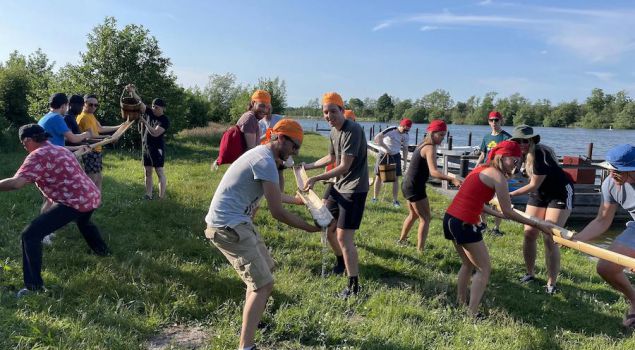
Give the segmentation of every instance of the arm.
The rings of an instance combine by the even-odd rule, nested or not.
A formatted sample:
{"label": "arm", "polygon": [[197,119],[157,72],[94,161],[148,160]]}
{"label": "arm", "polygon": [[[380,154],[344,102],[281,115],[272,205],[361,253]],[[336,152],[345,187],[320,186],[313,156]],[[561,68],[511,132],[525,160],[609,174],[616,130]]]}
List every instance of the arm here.
{"label": "arm", "polygon": [[80,134],[73,134],[70,130],[64,133],[64,138],[70,142],[75,143],[80,143],[90,138],[92,134],[88,131],[84,132]]}
{"label": "arm", "polygon": [[335,161],[335,159],[334,155],[330,154],[319,159],[312,163],[304,164],[305,171],[306,170],[307,170],[324,167],[325,166]]}
{"label": "arm", "polygon": [[530,177],[530,182],[526,185],[511,192],[510,195],[513,196],[517,196],[536,191],[544,181],[546,177],[546,175],[534,175]]}
{"label": "arm", "polygon": [[388,153],[388,149],[384,142],[383,141],[383,134],[380,132],[375,136],[373,140],[375,143],[377,145],[381,148],[379,149],[383,149],[384,153]]}
{"label": "arm", "polygon": [[477,159],[475,167],[477,167],[484,162],[484,158],[485,154],[483,151],[481,151],[478,159]]}
{"label": "arm", "polygon": [[463,182],[458,178],[443,174],[443,173],[438,170],[437,165],[436,147],[432,146],[431,147],[423,146],[420,151],[421,152],[421,156],[425,158],[429,169],[430,175],[438,179],[450,181],[453,185],[459,187]]}
{"label": "arm", "polygon": [[315,176],[308,179],[307,183],[305,185],[305,190],[312,188],[313,184],[318,181],[325,180],[342,175],[348,172],[355,158],[356,157],[344,154],[343,153],[340,164],[331,170]]}
{"label": "arm", "polygon": [[21,177],[18,177],[14,176],[14,177],[1,180],[0,181],[0,191],[11,191],[19,189],[23,187],[28,184],[27,180]]}
{"label": "arm", "polygon": [[258,141],[257,138],[256,133],[245,133],[243,134],[246,142],[246,145],[248,150],[253,148],[258,145]]}
{"label": "arm", "polygon": [[140,118],[140,120],[147,130],[150,135],[154,137],[157,137],[161,135],[165,132],[165,130],[162,126],[158,125],[154,128],[150,126],[145,118]]}
{"label": "arm", "polygon": [[99,122],[98,125],[98,129],[99,133],[108,133],[113,132],[117,130],[121,127],[121,124],[116,126],[102,126]]}
{"label": "arm", "polygon": [[264,195],[267,201],[270,212],[275,219],[288,225],[294,227],[310,232],[314,232],[321,231],[319,227],[309,224],[298,216],[285,210],[282,206],[282,196],[278,185],[268,181],[263,181]]}
{"label": "arm", "polygon": [[573,237],[575,239],[581,241],[588,241],[600,236],[609,228],[613,221],[615,214],[617,210],[617,204],[613,203],[603,202],[598,209],[598,213],[595,219],[585,226],[583,230]]}

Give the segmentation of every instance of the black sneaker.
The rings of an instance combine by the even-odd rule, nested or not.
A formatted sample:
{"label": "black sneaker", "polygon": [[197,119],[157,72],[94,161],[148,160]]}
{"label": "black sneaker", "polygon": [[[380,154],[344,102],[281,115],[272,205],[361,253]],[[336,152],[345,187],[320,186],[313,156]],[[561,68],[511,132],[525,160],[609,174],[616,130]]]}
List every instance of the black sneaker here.
{"label": "black sneaker", "polygon": [[24,288],[20,289],[16,294],[16,298],[20,299],[21,298],[31,295],[35,294],[44,293],[48,291],[45,287],[40,287],[40,288],[32,290],[33,289]]}
{"label": "black sneaker", "polygon": [[349,297],[358,295],[358,294],[361,289],[362,288],[358,286],[357,290],[352,289],[348,287],[347,287],[339,294],[340,298],[344,299],[348,299]]}
{"label": "black sneaker", "polygon": [[495,229],[490,230],[490,234],[494,236],[498,236],[499,237],[504,235],[504,233],[498,229],[497,228],[493,228]]}
{"label": "black sneaker", "polygon": [[557,293],[558,292],[558,288],[554,285],[547,284],[545,288],[546,293],[549,295],[553,295]]}
{"label": "black sneaker", "polygon": [[519,279],[521,283],[525,284],[535,280],[535,278],[534,276],[529,274],[526,274]]}

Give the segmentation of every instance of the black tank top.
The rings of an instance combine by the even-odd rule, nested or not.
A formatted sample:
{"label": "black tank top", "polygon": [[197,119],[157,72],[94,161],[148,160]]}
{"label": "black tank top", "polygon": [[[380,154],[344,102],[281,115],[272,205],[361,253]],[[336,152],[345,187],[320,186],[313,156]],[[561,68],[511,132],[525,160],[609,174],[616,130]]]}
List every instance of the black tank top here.
{"label": "black tank top", "polygon": [[[421,145],[416,148],[412,154],[410,163],[403,180],[403,188],[411,191],[418,192],[425,189],[425,185],[430,175],[427,160],[421,156],[421,150],[423,147],[429,145]],[[432,147],[434,146],[430,145],[428,146]]]}

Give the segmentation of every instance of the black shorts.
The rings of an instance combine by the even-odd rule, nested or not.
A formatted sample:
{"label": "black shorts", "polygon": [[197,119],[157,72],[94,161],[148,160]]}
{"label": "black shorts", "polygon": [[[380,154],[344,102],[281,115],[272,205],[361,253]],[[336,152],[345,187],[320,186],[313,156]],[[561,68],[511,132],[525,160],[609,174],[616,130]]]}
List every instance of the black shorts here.
{"label": "black shorts", "polygon": [[325,200],[328,199],[331,190],[334,184],[332,183],[334,182],[326,182],[325,186],[325,190],[323,195],[322,198],[323,199]]}
{"label": "black shorts", "polygon": [[363,215],[367,194],[367,192],[359,193],[340,193],[333,187],[331,187],[327,200],[326,206],[333,216],[337,221],[337,228],[344,229],[350,229],[355,230],[359,229]]}
{"label": "black shorts", "polygon": [[575,196],[573,186],[572,184],[567,184],[564,190],[559,194],[550,194],[535,192],[529,194],[527,205],[536,207],[541,208],[552,208],[565,210],[566,209],[570,210],[573,209],[573,203]]}
{"label": "black shorts", "polygon": [[416,202],[427,198],[426,186],[424,184],[418,188],[413,188],[413,186],[407,186],[405,180],[402,184],[402,191],[404,198],[410,202]]}
{"label": "black shorts", "polygon": [[399,153],[392,155],[388,155],[381,153],[377,156],[377,159],[374,170],[375,175],[379,176],[379,164],[396,164],[396,176],[402,176],[402,171],[401,154]]}
{"label": "black shorts", "polygon": [[100,152],[90,152],[82,155],[82,163],[84,170],[86,174],[98,174],[102,172],[103,168],[102,153]]}
{"label": "black shorts", "polygon": [[443,225],[444,235],[446,239],[454,241],[458,244],[475,243],[483,240],[482,227],[464,222],[447,213],[444,215]]}
{"label": "black shorts", "polygon": [[148,147],[143,150],[143,165],[158,168],[164,167],[165,153],[163,148]]}

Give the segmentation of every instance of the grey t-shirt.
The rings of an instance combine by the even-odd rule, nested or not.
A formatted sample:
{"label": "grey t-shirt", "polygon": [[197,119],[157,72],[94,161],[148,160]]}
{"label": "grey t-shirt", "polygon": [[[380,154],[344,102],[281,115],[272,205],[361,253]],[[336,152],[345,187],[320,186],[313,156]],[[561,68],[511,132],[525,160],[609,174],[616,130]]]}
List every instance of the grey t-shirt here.
{"label": "grey t-shirt", "polygon": [[264,193],[262,181],[268,181],[277,185],[279,181],[279,175],[272,151],[265,145],[260,145],[246,152],[229,167],[218,186],[212,199],[208,213],[204,219],[209,227],[222,227],[226,226],[233,227],[243,223],[252,221],[251,216],[254,209],[258,204]]}
{"label": "grey t-shirt", "polygon": [[632,184],[628,183],[621,185],[616,184],[614,180],[610,175],[603,181],[601,190],[603,202],[614,204],[618,204],[627,211],[635,221],[635,190]]}
{"label": "grey t-shirt", "polygon": [[364,132],[359,124],[346,119],[340,131],[335,128],[331,128],[329,151],[331,155],[335,155],[337,165],[340,164],[342,154],[353,156],[354,160],[348,172],[337,178],[334,188],[341,193],[365,193],[369,191],[368,178],[367,151],[367,145]]}

